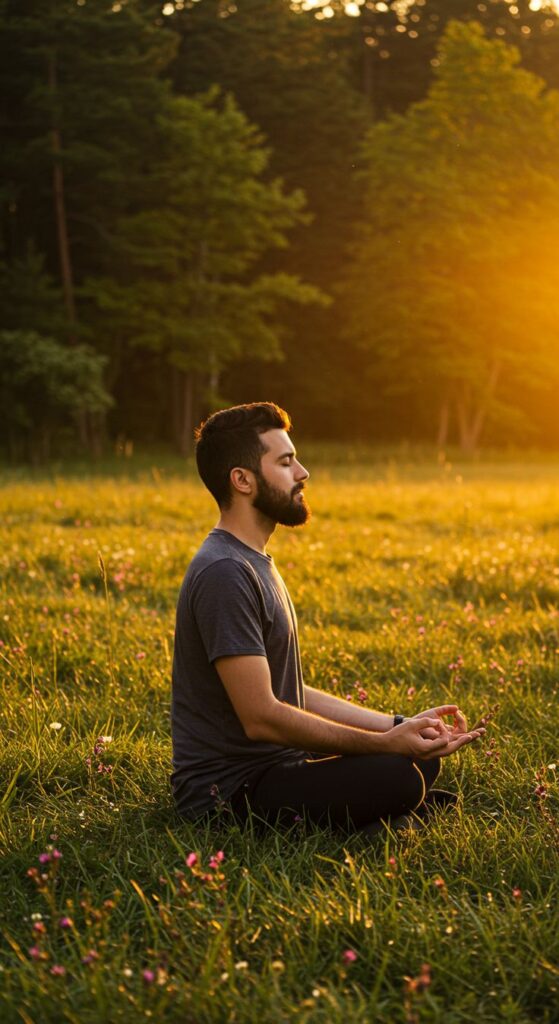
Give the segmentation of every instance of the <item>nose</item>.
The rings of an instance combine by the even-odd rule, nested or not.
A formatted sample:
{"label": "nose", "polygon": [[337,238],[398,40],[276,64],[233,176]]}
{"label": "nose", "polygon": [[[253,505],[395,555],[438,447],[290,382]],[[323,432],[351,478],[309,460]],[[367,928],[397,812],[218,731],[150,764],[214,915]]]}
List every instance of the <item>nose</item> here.
{"label": "nose", "polygon": [[296,460],[296,479],[299,481],[305,481],[309,479],[310,474],[304,466]]}

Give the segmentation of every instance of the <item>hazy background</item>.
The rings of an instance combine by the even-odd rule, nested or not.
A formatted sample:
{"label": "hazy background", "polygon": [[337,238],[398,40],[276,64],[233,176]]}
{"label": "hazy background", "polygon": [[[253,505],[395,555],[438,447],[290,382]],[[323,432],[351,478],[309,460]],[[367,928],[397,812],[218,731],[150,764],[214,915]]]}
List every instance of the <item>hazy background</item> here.
{"label": "hazy background", "polygon": [[193,426],[214,407],[268,398],[288,407],[300,437],[348,442],[437,444],[469,454],[487,446],[556,450],[559,443],[559,92],[559,27],[556,9],[540,2],[449,0],[335,3],[276,0],[177,0],[163,4],[139,0],[3,0],[0,41],[4,140],[0,166],[1,229],[0,370],[0,450],[11,462],[155,446],[189,452]]}

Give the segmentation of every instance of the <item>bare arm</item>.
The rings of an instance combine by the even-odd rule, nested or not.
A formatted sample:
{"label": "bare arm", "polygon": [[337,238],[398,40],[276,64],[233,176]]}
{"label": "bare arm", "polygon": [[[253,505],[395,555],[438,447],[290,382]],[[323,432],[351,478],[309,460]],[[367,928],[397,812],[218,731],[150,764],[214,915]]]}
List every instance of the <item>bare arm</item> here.
{"label": "bare arm", "polygon": [[314,714],[319,715],[331,721],[378,733],[384,733],[393,727],[393,716],[374,711],[354,705],[343,699],[306,685],[304,685],[306,710]]}
{"label": "bare arm", "polygon": [[[335,722],[316,714],[279,702],[272,692],[269,666],[266,657],[245,655],[216,659],[215,666],[217,671],[246,734],[250,739],[303,749],[334,754],[397,753],[425,759],[439,755],[447,755],[475,737],[468,734],[450,741],[447,731],[439,718],[410,720],[386,732],[381,733]],[[434,731],[428,738],[421,735],[427,726]]]}

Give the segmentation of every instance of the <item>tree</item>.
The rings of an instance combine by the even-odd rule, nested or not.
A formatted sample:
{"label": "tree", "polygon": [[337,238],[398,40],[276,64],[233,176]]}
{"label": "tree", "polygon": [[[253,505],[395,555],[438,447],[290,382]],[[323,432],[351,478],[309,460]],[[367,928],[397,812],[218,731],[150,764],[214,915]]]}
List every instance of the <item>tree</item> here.
{"label": "tree", "polygon": [[550,0],[504,0],[417,0],[403,3],[399,0],[380,2],[335,0],[310,6],[303,0],[291,0],[307,18],[320,19],[323,32],[350,69],[356,88],[362,90],[375,119],[385,118],[390,112],[404,112],[410,104],[423,98],[428,90],[438,63],[437,48],[449,22],[478,20],[487,35],[518,46],[524,68],[539,74],[551,87],[559,87],[559,19],[556,5]]}
{"label": "tree", "polygon": [[8,453],[13,458],[24,455],[36,462],[50,457],[52,439],[65,428],[70,428],[77,412],[82,410],[98,412],[110,405],[111,400],[102,383],[103,358],[84,346],[67,347],[34,332],[16,331],[1,331],[0,336],[0,423],[7,438]]}
{"label": "tree", "polygon": [[485,38],[480,25],[455,22],[449,25],[440,46],[436,79],[425,100],[373,127],[364,152],[363,186],[366,192],[366,214],[354,245],[343,291],[350,337],[369,353],[371,367],[386,393],[405,394],[438,413],[438,442],[446,444],[452,414],[463,451],[475,450],[487,420],[522,429],[529,423],[530,397],[559,378],[559,320],[555,299],[559,278],[555,254],[559,243],[559,93],[545,90],[543,81],[518,67],[519,55],[515,48]]}
{"label": "tree", "polygon": [[[171,90],[160,75],[173,56],[175,40],[162,28],[159,4],[130,0],[124,5],[105,0],[84,4],[69,0],[3,0],[0,29],[1,77],[4,96],[4,145],[0,159],[2,187],[2,250],[7,273],[17,273],[32,251],[44,257],[44,275],[54,281],[60,307],[57,329],[53,332],[49,323],[38,324],[39,308],[20,309],[18,326],[51,335],[75,345],[84,339],[105,350],[104,371],[109,387],[114,384],[123,352],[110,332],[101,337],[91,322],[85,325],[79,290],[86,276],[110,273],[111,245],[118,219],[142,198],[144,153],[151,147],[154,121]],[[99,448],[103,416],[81,416],[83,438],[94,448]]]}
{"label": "tree", "polygon": [[288,299],[300,303],[326,301],[319,291],[288,274],[251,274],[254,265],[269,248],[286,246],[285,230],[304,220],[302,192],[285,193],[280,181],[263,180],[268,158],[260,136],[229,96],[222,101],[215,91],[201,99],[173,98],[159,119],[152,158],[146,161],[146,193],[144,207],[122,219],[118,226],[113,277],[86,281],[84,290],[99,311],[105,311],[113,323],[121,323],[132,344],[162,352],[175,371],[174,408],[175,436],[184,453],[191,447],[197,384],[205,408],[216,402],[221,372],[228,364],[243,357],[269,360],[281,357],[280,332],[274,318],[278,304]]}
{"label": "tree", "polygon": [[[179,33],[180,45],[173,69],[173,84],[179,93],[192,97],[218,83],[224,93],[231,93],[247,117],[263,133],[270,151],[269,175],[282,177],[287,189],[303,189],[312,221],[310,228],[302,221],[290,230],[288,249],[268,251],[260,262],[263,273],[281,272],[299,276],[330,293],[339,275],[340,259],[358,209],[359,195],[354,186],[356,156],[369,120],[365,100],[351,82],[347,53],[335,45],[324,23],[297,14],[286,0],[246,0],[236,5],[226,5],[216,0],[202,0],[179,9],[165,20],[170,32]],[[318,430],[318,424],[331,431],[334,423],[343,424],[345,408],[351,404],[353,385],[339,341],[340,331],[336,309],[312,304],[282,309],[284,361],[271,364],[248,361],[232,364],[224,375],[224,388],[233,401],[273,394],[289,407],[299,427]]]}

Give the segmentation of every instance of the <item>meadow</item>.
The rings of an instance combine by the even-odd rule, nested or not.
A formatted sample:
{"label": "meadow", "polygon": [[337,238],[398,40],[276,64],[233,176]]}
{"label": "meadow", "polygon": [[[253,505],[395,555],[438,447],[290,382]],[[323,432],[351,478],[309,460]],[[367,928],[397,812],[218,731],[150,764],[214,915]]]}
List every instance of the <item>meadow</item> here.
{"label": "meadow", "polygon": [[304,530],[278,530],[269,547],[296,603],[306,682],[380,710],[409,714],[448,700],[458,702],[471,721],[497,702],[500,708],[483,741],[444,763],[440,784],[461,793],[457,810],[438,813],[428,829],[369,840],[313,829],[296,820],[288,831],[239,829],[224,808],[213,825],[187,824],[175,818],[169,789],[170,745],[168,720],[175,601],[187,563],[216,518],[211,500],[187,467],[122,468],[117,475],[5,475],[0,490],[0,662],[1,702],[0,802],[1,889],[0,1018],[4,1024],[179,1021],[183,1024],[341,1024],[347,1022],[559,1022],[559,915],[558,910],[559,776],[559,463],[464,466],[341,463],[323,458],[307,489],[314,517]]}

